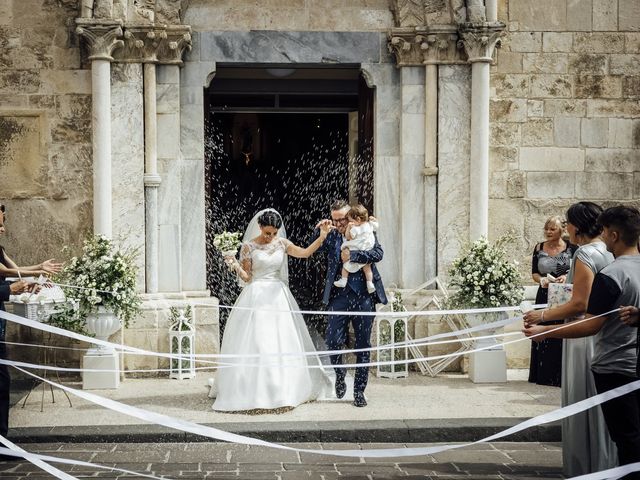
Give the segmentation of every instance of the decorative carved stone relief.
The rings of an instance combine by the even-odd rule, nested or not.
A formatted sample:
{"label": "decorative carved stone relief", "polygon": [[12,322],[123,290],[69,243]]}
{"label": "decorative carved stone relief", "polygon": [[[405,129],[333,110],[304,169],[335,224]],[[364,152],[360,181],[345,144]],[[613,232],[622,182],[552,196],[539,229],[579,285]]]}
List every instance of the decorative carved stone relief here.
{"label": "decorative carved stone relief", "polygon": [[124,42],[119,38],[123,36],[122,23],[118,21],[102,21],[98,19],[92,19],[80,18],[75,20],[77,25],[76,33],[86,40],[89,51],[89,60],[93,60],[100,59],[112,61],[113,59],[112,55],[115,50],[124,46]]}
{"label": "decorative carved stone relief", "polygon": [[468,25],[461,29],[460,34],[461,38],[460,42],[466,51],[469,58],[469,62],[491,62],[495,48],[500,45],[500,38],[504,29],[504,25],[491,26],[483,25]]}
{"label": "decorative carved stone relief", "polygon": [[456,27],[437,27],[421,29],[417,28],[411,29],[394,29],[389,35],[389,51],[395,55],[397,66],[433,64],[458,64],[467,62],[464,50],[459,42],[460,38]]}
{"label": "decorative carved stone relief", "polygon": [[187,26],[166,26],[151,25],[147,26],[138,26],[124,27],[124,47],[114,57],[116,62],[139,63],[182,64],[182,56],[186,48],[191,50],[191,28]]}
{"label": "decorative carved stone relief", "polygon": [[144,23],[153,23],[155,19],[156,0],[133,0],[131,15],[129,16],[128,21]]}
{"label": "decorative carved stone relief", "polygon": [[[391,0],[391,9],[394,14],[395,24],[398,27],[408,27],[438,25],[448,25],[456,22],[456,17],[454,7],[459,7],[457,4],[465,2],[463,0]],[[464,15],[460,21],[465,21]]]}

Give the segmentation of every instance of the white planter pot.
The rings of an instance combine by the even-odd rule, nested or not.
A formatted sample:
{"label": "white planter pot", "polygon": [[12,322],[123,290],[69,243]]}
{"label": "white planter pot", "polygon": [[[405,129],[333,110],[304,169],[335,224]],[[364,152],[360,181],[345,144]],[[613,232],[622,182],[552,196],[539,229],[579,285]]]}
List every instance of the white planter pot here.
{"label": "white planter pot", "polygon": [[[504,312],[489,312],[485,313],[466,314],[466,318],[469,326],[474,327],[499,321],[505,318]],[[502,343],[497,341],[495,338],[482,338],[474,341],[474,349],[483,348],[487,350],[503,350]],[[491,329],[483,330],[474,334],[476,336],[488,336],[495,335],[498,329],[502,329],[504,327],[500,327],[497,329]]]}
{"label": "white planter pot", "polygon": [[[108,310],[103,307],[99,307],[98,312],[87,316],[86,321],[86,325],[87,331],[98,339],[104,341],[108,341],[109,337],[121,328],[121,323],[120,319],[116,317],[114,313]],[[98,355],[111,354],[115,351],[112,347],[108,347],[100,345],[96,345],[95,347],[89,350],[88,354],[96,354]]]}

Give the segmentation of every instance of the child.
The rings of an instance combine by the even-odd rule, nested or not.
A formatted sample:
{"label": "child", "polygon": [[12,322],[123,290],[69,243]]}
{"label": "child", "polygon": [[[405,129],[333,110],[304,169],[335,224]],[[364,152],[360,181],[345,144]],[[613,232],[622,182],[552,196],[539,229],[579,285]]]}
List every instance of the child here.
{"label": "child", "polygon": [[[374,216],[369,216],[366,208],[362,204],[351,207],[347,215],[349,222],[345,235],[347,241],[342,244],[342,249],[357,250],[369,250],[373,248],[375,243],[375,238],[374,233],[378,228],[378,223]],[[370,264],[362,264],[348,261],[343,264],[341,279],[334,282],[335,287],[344,288],[347,284],[349,273],[354,273],[361,269],[365,276],[367,289],[368,293],[375,293],[375,288],[373,281],[373,273]]]}

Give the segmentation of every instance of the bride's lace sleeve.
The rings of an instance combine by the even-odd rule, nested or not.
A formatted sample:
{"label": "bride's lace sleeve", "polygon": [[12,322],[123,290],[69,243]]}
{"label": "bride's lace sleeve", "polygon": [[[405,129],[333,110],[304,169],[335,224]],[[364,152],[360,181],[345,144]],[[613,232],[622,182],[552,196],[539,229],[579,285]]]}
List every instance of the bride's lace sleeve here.
{"label": "bride's lace sleeve", "polygon": [[282,246],[282,247],[284,250],[286,254],[288,249],[293,243],[291,241],[285,238],[279,238],[279,241]]}
{"label": "bride's lace sleeve", "polygon": [[251,262],[252,256],[251,258],[252,249],[253,251],[252,244],[250,243],[245,243],[241,246],[239,258],[239,262],[244,266],[246,261],[247,261]]}

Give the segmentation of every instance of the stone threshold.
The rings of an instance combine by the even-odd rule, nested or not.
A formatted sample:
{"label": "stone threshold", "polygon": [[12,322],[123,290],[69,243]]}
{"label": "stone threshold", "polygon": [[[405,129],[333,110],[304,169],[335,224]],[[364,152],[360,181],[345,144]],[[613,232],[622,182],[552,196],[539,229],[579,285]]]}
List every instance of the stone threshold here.
{"label": "stone threshold", "polygon": [[[527,419],[509,418],[459,418],[455,419],[387,420],[335,422],[280,422],[205,424],[228,432],[280,443],[311,442],[385,443],[415,443],[470,442],[489,436],[511,427]],[[15,443],[78,443],[211,442],[210,438],[178,431],[157,425],[134,424],[130,425],[29,427],[10,429],[9,438]],[[498,440],[516,442],[561,442],[560,422],[556,422],[531,428]]]}

